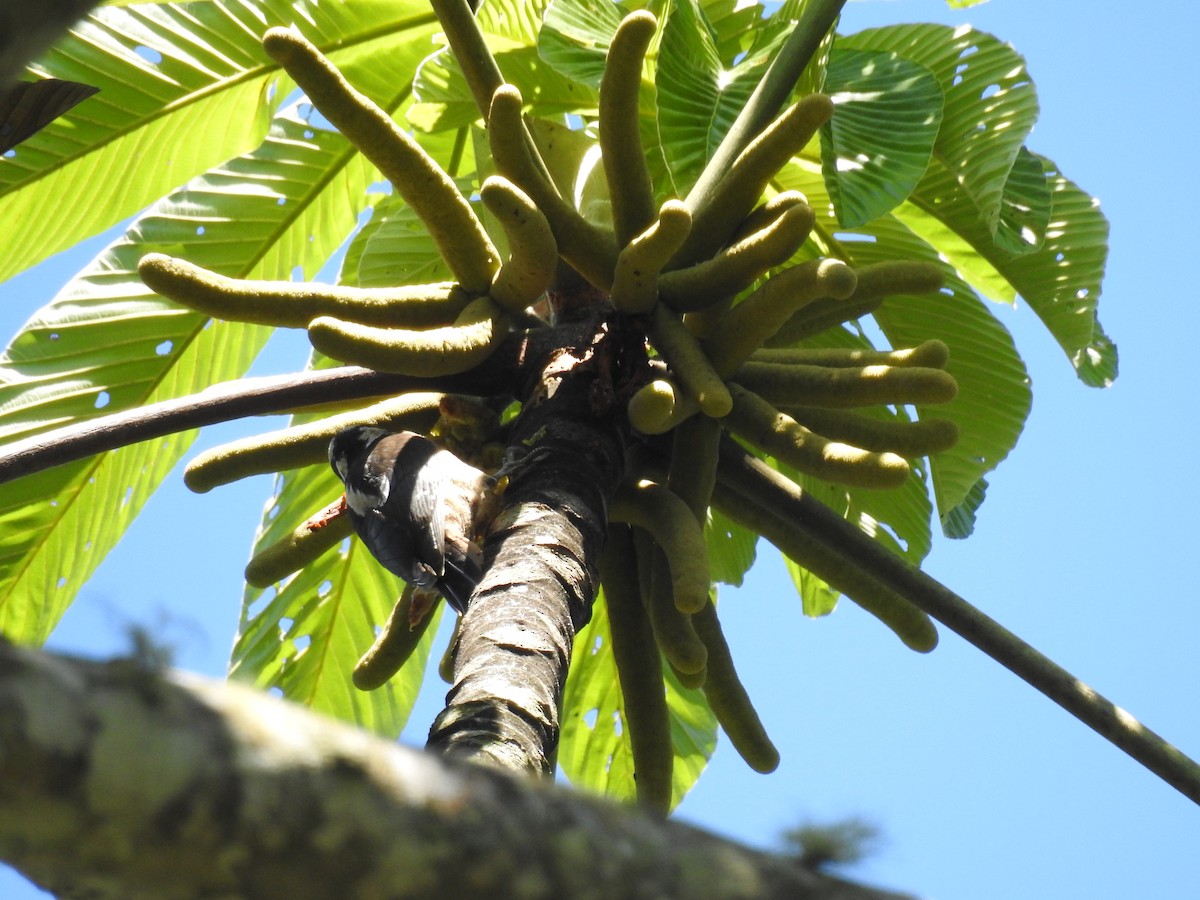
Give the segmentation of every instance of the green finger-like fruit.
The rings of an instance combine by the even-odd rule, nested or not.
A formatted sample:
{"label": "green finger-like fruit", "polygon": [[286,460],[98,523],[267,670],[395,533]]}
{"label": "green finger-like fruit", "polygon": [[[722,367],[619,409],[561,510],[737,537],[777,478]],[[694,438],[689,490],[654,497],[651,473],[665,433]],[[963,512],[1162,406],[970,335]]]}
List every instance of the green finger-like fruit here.
{"label": "green finger-like fruit", "polygon": [[321,513],[302,524],[288,536],[257,553],[247,565],[244,573],[247,583],[254,587],[266,589],[308,565],[350,536],[353,530],[349,517],[337,511],[344,508],[340,500]]}
{"label": "green finger-like fruit", "polygon": [[675,670],[693,675],[703,672],[707,663],[707,651],[697,635],[690,615],[680,611],[676,605],[670,570],[665,556],[648,531],[638,528],[633,531],[643,600],[656,641],[663,655]]}
{"label": "green finger-like fruit", "polygon": [[[778,516],[774,510],[773,493],[766,492],[726,467],[721,467],[713,496],[714,505],[733,521],[763,536],[785,555],[884,623],[911,649],[923,653],[932,651],[939,641],[936,627],[925,613],[862,569],[840,551],[813,534],[797,519]],[[797,496],[802,490],[781,474],[774,473],[776,483],[787,483]]]}
{"label": "green finger-like fruit", "polygon": [[857,284],[853,293],[843,301],[818,301],[800,309],[778,331],[768,342],[772,347],[785,347],[826,330],[869,314],[879,308],[887,297],[931,293],[940,290],[944,284],[944,274],[938,266],[924,261],[893,260],[870,264],[856,270]]}
{"label": "green finger-like fruit", "polygon": [[626,526],[610,526],[605,548],[599,559],[599,570],[608,612],[613,654],[624,703],[624,712],[628,727],[639,803],[664,815],[670,811],[674,754],[660,653],[640,595],[636,556],[630,529]]}
{"label": "green finger-like fruit", "polygon": [[931,418],[914,421],[878,418],[847,410],[799,406],[781,405],[780,410],[811,430],[830,440],[841,441],[866,450],[895,453],[908,458],[922,457],[950,449],[957,443],[959,433],[956,423],[945,419]]}
{"label": "green finger-like fruit", "polygon": [[752,354],[750,361],[767,363],[820,365],[830,367],[857,367],[877,365],[900,366],[914,366],[944,369],[949,360],[949,349],[945,343],[936,339],[930,339],[913,348],[889,351],[839,348],[809,348],[761,349]]}
{"label": "green finger-like fruit", "polygon": [[820,298],[846,299],[854,292],[856,281],[854,270],[837,259],[823,259],[806,262],[788,269],[774,276],[725,315],[704,342],[703,346],[717,375],[729,377],[784,324],[803,306]]}
{"label": "green finger-like fruit", "polygon": [[708,652],[707,676],[702,689],[716,718],[743,760],[754,770],[764,774],[774,771],[780,762],[780,757],[737,674],[729,648],[720,626],[715,607],[710,603],[693,617],[695,627]]}
{"label": "green finger-like fruit", "polygon": [[815,215],[808,205],[797,204],[790,207],[760,230],[739,240],[710,259],[689,267],[665,273],[658,282],[659,299],[677,311],[689,311],[707,308],[725,298],[738,294],[771,269],[786,262],[803,244],[815,223]]}
{"label": "green finger-like fruit", "polygon": [[831,482],[873,488],[895,488],[904,483],[910,472],[909,464],[903,457],[891,452],[878,453],[828,439],[807,429],[790,416],[784,414],[756,394],[735,385],[731,387],[734,400],[733,410],[722,422],[728,430],[796,469]]}
{"label": "green finger-like fruit", "polygon": [[649,11],[641,10],[625,16],[610,43],[599,92],[598,136],[602,160],[610,187],[613,217],[618,245],[623,246],[652,223],[655,217],[653,187],[639,132],[639,99],[644,58],[657,26],[656,18]]}
{"label": "green finger-like fruit", "polygon": [[700,345],[675,314],[659,303],[647,318],[647,331],[655,348],[667,363],[683,392],[693,397],[706,415],[717,418],[726,415],[733,405],[729,390]]}
{"label": "green finger-like fruit", "polygon": [[497,170],[528,194],[549,222],[561,255],[590,282],[605,291],[610,291],[617,254],[616,240],[611,233],[597,227],[586,220],[560,196],[557,189],[535,160],[531,141],[524,126],[521,113],[522,101],[520,92],[512,85],[503,85],[493,96],[488,118],[488,138]]}
{"label": "green finger-like fruit", "polygon": [[463,288],[474,295],[486,292],[499,265],[498,254],[477,217],[450,177],[389,115],[348,83],[338,70],[309,42],[295,30],[274,27],[265,33],[262,44],[269,55],[284,67],[320,112],[379,169],[427,227],[447,265]]}
{"label": "green finger-like fruit", "polygon": [[383,372],[431,377],[461,373],[479,365],[497,348],[509,331],[509,318],[489,297],[480,297],[470,303],[453,325],[422,331],[378,328],[327,317],[316,318],[308,327],[309,340],[317,350],[344,363],[362,366]]}
{"label": "green finger-like fruit", "polygon": [[629,314],[648,313],[658,300],[659,273],[690,231],[691,223],[690,214],[681,202],[672,200],[664,203],[655,221],[643,232],[635,237],[619,254],[614,275],[611,299],[616,309]]}
{"label": "green finger-like fruit", "polygon": [[635,525],[649,532],[665,554],[670,568],[670,580],[676,607],[682,612],[691,613],[701,609],[707,601],[710,582],[707,548],[702,528],[687,505],[666,486],[647,481],[622,484],[609,507],[610,520]]}
{"label": "green finger-like fruit", "polygon": [[884,404],[928,404],[949,402],[957,395],[957,383],[953,376],[944,370],[934,368],[876,365],[857,368],[833,368],[825,366],[795,365],[750,362],[741,367],[735,375],[736,382],[774,404],[840,408]]}
{"label": "green finger-like fruit", "polygon": [[833,102],[823,94],[810,94],[784,112],[739,154],[702,207],[697,207],[690,196],[687,202],[693,214],[693,229],[689,239],[676,255],[670,267],[677,268],[692,264],[709,257],[726,244],[758,202],[769,182],[788,160],[801,151],[833,113]]}
{"label": "green finger-like fruit", "polygon": [[228,278],[183,260],[158,253],[145,255],[139,263],[139,273],[144,283],[157,293],[196,311],[215,318],[282,327],[305,328],[313,318],[324,315],[380,326],[416,327],[451,323],[470,301],[469,295],[452,283],[375,288],[357,288],[301,282],[259,281]]}
{"label": "green finger-like fruit", "polygon": [[317,421],[245,438],[213,448],[200,454],[184,468],[184,483],[193,492],[204,493],[215,487],[251,476],[323,463],[327,460],[329,441],[341,430],[353,425],[370,425],[425,432],[437,420],[440,402],[446,395],[433,392],[419,392],[401,395],[363,408],[327,417]]}
{"label": "green finger-like fruit", "polygon": [[406,584],[402,593],[371,647],[363,655],[353,669],[352,681],[359,690],[368,691],[382,686],[404,665],[418,646],[435,615],[424,615],[414,625],[409,617],[415,591],[411,584]]}
{"label": "green finger-like fruit", "polygon": [[660,378],[642,386],[630,398],[627,410],[630,423],[635,429],[644,434],[659,434],[667,432],[685,418],[684,414],[693,415],[699,410],[698,404],[681,393],[671,380]]}
{"label": "green finger-like fruit", "polygon": [[501,264],[488,293],[498,305],[509,312],[518,313],[534,303],[551,284],[558,264],[558,248],[548,222],[529,196],[507,179],[500,176],[490,176],[482,185],[481,196],[484,203],[504,228],[508,238],[510,257]]}

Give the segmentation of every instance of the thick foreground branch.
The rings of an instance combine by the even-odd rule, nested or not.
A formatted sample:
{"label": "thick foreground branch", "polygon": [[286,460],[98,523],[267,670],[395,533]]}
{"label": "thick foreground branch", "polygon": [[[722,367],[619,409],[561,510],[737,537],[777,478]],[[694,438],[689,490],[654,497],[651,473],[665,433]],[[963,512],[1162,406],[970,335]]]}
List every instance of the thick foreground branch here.
{"label": "thick foreground branch", "polygon": [[689,827],[573,793],[559,787],[403,748],[248,688],[173,672],[157,673],[127,659],[104,663],[63,658],[0,642],[0,857],[62,897],[172,900],[204,896],[245,898],[520,897],[762,897],[899,900],[898,896],[812,873],[775,856],[747,849]]}

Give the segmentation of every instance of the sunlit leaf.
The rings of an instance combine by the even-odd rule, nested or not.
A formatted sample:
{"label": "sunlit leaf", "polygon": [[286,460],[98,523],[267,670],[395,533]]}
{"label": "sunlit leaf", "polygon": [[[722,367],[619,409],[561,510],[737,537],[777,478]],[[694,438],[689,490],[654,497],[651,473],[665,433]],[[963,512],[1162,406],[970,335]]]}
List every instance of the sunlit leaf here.
{"label": "sunlit leaf", "polygon": [[942,118],[942,91],[930,71],[893,53],[841,49],[836,43],[828,64],[826,88],[837,105],[833,119],[821,129],[821,152],[825,179],[841,226],[855,227],[889,211],[909,195],[924,174],[929,163]]}

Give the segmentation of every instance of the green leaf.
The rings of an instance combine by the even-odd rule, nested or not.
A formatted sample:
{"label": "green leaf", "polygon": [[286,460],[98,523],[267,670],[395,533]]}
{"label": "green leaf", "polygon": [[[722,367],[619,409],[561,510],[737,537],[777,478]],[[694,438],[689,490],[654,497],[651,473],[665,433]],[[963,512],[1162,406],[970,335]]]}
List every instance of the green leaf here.
{"label": "green leaf", "polygon": [[943,531],[946,536],[952,539],[964,539],[973,533],[976,520],[976,512],[985,499],[988,484],[986,478],[980,478],[968,493],[965,500],[943,517]]}
{"label": "green leaf", "polygon": [[773,45],[747,57],[731,68],[726,68],[722,63],[713,32],[694,0],[680,0],[669,15],[663,30],[655,81],[657,92],[659,135],[660,144],[671,149],[667,162],[675,193],[681,196],[691,187],[748,100],[767,66]]}
{"label": "green leaf", "polygon": [[347,259],[347,266],[354,265],[355,276],[348,282],[365,287],[429,283],[448,280],[451,276],[448,267],[439,255],[434,241],[424,224],[399,196],[393,194],[382,199],[376,206],[370,223],[354,239],[354,259]]}
{"label": "green leaf", "polygon": [[821,154],[825,178],[840,226],[856,227],[891,210],[911,193],[927,169],[942,118],[942,92],[932,72],[893,53],[842,49],[836,42],[828,63],[826,87],[836,105],[834,118],[821,129]]}
{"label": "green leaf", "polygon": [[995,236],[1000,228],[1010,174],[1038,113],[1038,98],[1022,57],[1009,45],[972,28],[935,25],[903,25],[867,30],[838,40],[838,46],[866,50],[891,51],[932,71],[944,93],[944,115],[935,148],[936,156],[971,199],[988,233]]}
{"label": "green leaf", "polygon": [[[0,359],[0,440],[11,440],[75,421],[197,392],[211,384],[243,375],[271,330],[239,323],[213,323],[153,295],[136,276],[136,262],[151,250],[172,253],[227,275],[286,279],[298,268],[311,275],[344,239],[368,199],[367,186],[379,176],[339,135],[314,129],[292,109],[280,114],[265,145],[196,179],[150,209],[26,325]],[[0,628],[13,639],[41,642],[81,587],[194,437],[189,433],[129,447],[6,485],[0,507]]]}
{"label": "green leaf", "polygon": [[417,0],[351,0],[335,4],[265,0],[254,4],[148,5],[98,9],[39,62],[38,74],[96,85],[101,92],[21,146],[0,164],[0,221],[23,223],[8,235],[0,275],[3,279],[137,212],[196,174],[257,145],[265,135],[272,111],[291,85],[261,49],[259,38],[267,28],[298,21],[317,46],[343,48],[332,58],[346,64],[375,47],[377,79],[389,79],[398,63],[378,51],[432,31],[435,17]]}
{"label": "green leaf", "polygon": [[758,535],[751,531],[731,521],[717,510],[710,508],[705,526],[705,537],[708,550],[710,571],[713,581],[737,586],[741,585],[745,574],[755,562]]}
{"label": "green leaf", "polygon": [[945,171],[931,172],[910,203],[896,212],[899,219],[928,239],[940,226],[953,229],[964,241],[954,253],[948,253],[935,239],[935,245],[957,266],[968,255],[984,263],[1024,298],[1065,351],[1081,380],[1091,386],[1109,386],[1117,375],[1117,352],[1098,323],[1097,308],[1107,256],[1108,223],[1097,201],[1060,173],[1051,161],[1031,155],[1043,175],[1047,193],[1052,199],[1051,220],[1041,247],[1016,257],[995,246],[972,212],[972,204]]}
{"label": "green leaf", "polygon": [[[265,590],[247,587],[230,664],[230,676],[251,682],[261,688],[279,688],[285,698],[391,738],[399,737],[418,695],[438,624],[433,620],[412,656],[394,677],[375,691],[359,691],[352,683],[351,674],[359,657],[371,646],[380,623],[385,622],[404,585],[379,565],[358,539],[351,538],[280,584]],[[285,473],[277,480],[275,497],[267,507],[253,548],[256,553],[280,540],[338,496],[343,488],[326,464]],[[442,604],[433,615],[440,618]]]}
{"label": "green leaf", "polygon": [[[622,801],[633,801],[636,793],[631,750],[620,685],[611,650],[607,611],[602,590],[594,603],[592,619],[577,635],[563,700],[563,720],[558,760],[564,775],[578,787]],[[674,754],[672,808],[679,803],[700,777],[716,746],[717,723],[701,690],[683,688],[664,661],[664,672]]]}
{"label": "green leaf", "polygon": [[546,7],[544,22],[538,36],[537,44],[539,56],[557,72],[594,90],[599,89],[609,46],[622,17],[617,6],[611,3],[597,3],[586,0],[553,0]]}

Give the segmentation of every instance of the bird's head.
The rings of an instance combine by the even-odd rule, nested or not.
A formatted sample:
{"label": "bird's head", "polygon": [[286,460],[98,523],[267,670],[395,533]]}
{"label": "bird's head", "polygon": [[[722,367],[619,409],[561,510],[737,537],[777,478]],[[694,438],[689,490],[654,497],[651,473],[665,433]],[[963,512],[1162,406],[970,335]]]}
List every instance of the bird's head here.
{"label": "bird's head", "polygon": [[357,425],[339,431],[330,441],[328,453],[331,467],[343,483],[347,481],[352,466],[356,460],[361,460],[379,440],[389,435],[388,431],[377,427]]}

